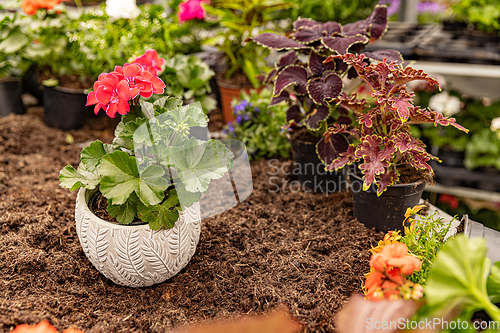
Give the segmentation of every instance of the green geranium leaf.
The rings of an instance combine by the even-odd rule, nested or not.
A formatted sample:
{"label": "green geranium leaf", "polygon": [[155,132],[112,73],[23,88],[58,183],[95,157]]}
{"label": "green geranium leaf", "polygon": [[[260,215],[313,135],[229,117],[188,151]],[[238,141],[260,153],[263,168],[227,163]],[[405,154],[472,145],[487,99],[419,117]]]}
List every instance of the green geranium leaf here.
{"label": "green geranium leaf", "polygon": [[490,275],[489,276],[487,282],[487,290],[488,294],[492,300],[493,303],[497,303],[500,302],[500,262],[497,262],[492,266]]}
{"label": "green geranium leaf", "polygon": [[205,192],[208,188],[209,184],[212,179],[219,179],[232,168],[234,155],[221,141],[211,140],[207,142],[198,140],[193,137],[187,141],[185,147],[171,147],[163,153],[163,158],[166,164],[175,167],[178,176],[184,184],[187,191],[194,192]]}
{"label": "green geranium leaf", "polygon": [[202,127],[207,127],[208,123],[208,116],[204,114],[201,107],[192,104],[172,109],[168,112],[166,124],[170,126],[175,129],[183,125],[187,125],[189,127],[197,126]]}
{"label": "green geranium leaf", "polygon": [[133,222],[134,219],[137,214],[137,207],[139,203],[139,198],[135,193],[131,193],[130,197],[127,200],[124,204],[120,205],[115,205],[111,204],[111,200],[108,200],[107,212],[112,216],[116,218],[119,223],[127,225]]}
{"label": "green geranium leaf", "polygon": [[132,192],[136,193],[140,200],[145,205],[155,205],[162,201],[164,196],[163,192],[167,188],[169,184],[167,180],[163,178],[165,172],[162,167],[155,165],[150,165],[139,174],[136,158],[122,151],[117,151],[104,156],[97,168],[98,171],[103,177],[100,188],[101,192],[106,198],[110,199],[113,205],[122,205],[128,198]]}
{"label": "green geranium leaf", "polygon": [[204,112],[208,113],[216,108],[217,104],[217,101],[213,98],[207,95],[203,95],[199,100],[197,98],[196,100],[200,102],[204,111]]}
{"label": "green geranium leaf", "polygon": [[117,126],[115,130],[115,138],[112,142],[116,145],[133,151],[136,143],[141,143],[138,141],[134,141],[138,138],[134,138],[134,134],[137,130],[142,125],[148,122],[148,120],[144,118],[138,118],[134,120],[126,122],[120,122]]}
{"label": "green geranium leaf", "polygon": [[143,222],[148,222],[151,229],[156,230],[170,228],[174,227],[175,223],[179,217],[179,200],[176,193],[175,189],[168,191],[168,196],[166,200],[162,203],[157,205],[146,207],[148,206],[140,206],[138,210],[139,217]]}
{"label": "green geranium leaf", "polygon": [[192,193],[194,192],[187,191],[183,183],[178,181],[175,184],[177,194],[182,210],[193,205],[196,202],[200,201],[203,193],[197,192]]}
{"label": "green geranium leaf", "polygon": [[11,53],[17,52],[27,44],[29,40],[27,36],[21,32],[17,31],[13,33],[8,37],[1,42],[0,43],[0,52],[3,52],[8,54]]}
{"label": "green geranium leaf", "polygon": [[491,261],[486,257],[487,251],[486,240],[483,238],[475,238],[469,239],[462,234],[447,242],[438,253],[429,274],[427,285],[425,287],[425,292],[427,303],[431,306],[444,306],[452,304],[466,306],[468,311],[484,309],[494,320],[500,319],[500,311],[490,300],[487,293],[487,281],[491,265]]}
{"label": "green geranium leaf", "polygon": [[72,191],[83,187],[90,190],[95,188],[99,184],[100,180],[100,176],[92,172],[88,171],[82,162],[76,171],[73,166],[69,165],[65,167],[60,171],[59,178],[61,187],[70,189]]}
{"label": "green geranium leaf", "polygon": [[153,118],[155,114],[155,109],[153,104],[145,101],[144,100],[140,100],[139,102],[141,107],[142,112],[146,118],[148,120]]}
{"label": "green geranium leaf", "polygon": [[86,169],[93,172],[103,156],[107,153],[104,145],[100,140],[96,140],[82,150],[81,155],[81,162],[85,165]]}

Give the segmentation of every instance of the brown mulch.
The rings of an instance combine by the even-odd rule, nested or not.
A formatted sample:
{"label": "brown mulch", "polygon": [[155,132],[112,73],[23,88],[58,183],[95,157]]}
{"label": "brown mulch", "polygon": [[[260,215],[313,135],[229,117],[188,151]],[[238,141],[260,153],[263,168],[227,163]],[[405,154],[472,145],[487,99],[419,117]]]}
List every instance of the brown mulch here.
{"label": "brown mulch", "polygon": [[[106,142],[112,141],[113,126],[106,127],[105,120],[89,120],[83,129],[69,132],[76,143],[70,144],[66,132],[46,127],[40,119],[41,109],[31,109],[28,115],[0,118],[0,332],[8,332],[16,325],[22,323],[34,324],[46,318],[59,329],[76,327],[87,332],[160,332],[192,322],[261,313],[285,304],[295,318],[304,324],[304,332],[334,332],[333,318],[355,292],[360,292],[364,274],[368,271],[369,250],[383,235],[366,228],[354,219],[350,193],[324,195],[290,191],[287,186],[277,193],[271,191],[277,187],[269,183],[270,173],[275,170],[266,160],[252,163],[254,190],[252,195],[238,206],[222,214],[203,220],[201,237],[196,253],[186,268],[167,282],[151,287],[135,289],[115,285],[96,270],[84,255],[75,231],[74,210],[76,194],[59,187],[58,172],[67,163],[77,166],[82,142],[98,138]],[[294,180],[284,175],[278,175],[279,183]],[[290,161],[280,161],[283,166]]]}

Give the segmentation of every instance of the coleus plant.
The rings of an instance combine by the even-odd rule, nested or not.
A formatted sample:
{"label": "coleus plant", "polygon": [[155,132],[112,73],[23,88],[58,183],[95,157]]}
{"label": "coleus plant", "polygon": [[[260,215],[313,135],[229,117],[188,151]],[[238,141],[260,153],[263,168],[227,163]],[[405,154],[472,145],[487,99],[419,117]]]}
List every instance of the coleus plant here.
{"label": "coleus plant", "polygon": [[[107,200],[107,212],[121,224],[129,224],[138,220],[149,223],[150,229],[172,228],[179,217],[179,212],[201,199],[201,194],[207,192],[211,180],[220,178],[233,167],[234,154],[221,142],[213,140],[199,140],[192,133],[193,127],[207,129],[208,118],[204,113],[199,103],[183,106],[181,100],[171,97],[163,96],[152,104],[139,97],[149,97],[154,93],[163,93],[164,85],[162,81],[148,70],[148,60],[144,66],[141,62],[116,67],[115,72],[102,74],[87,98],[87,104],[95,104],[96,114],[102,107],[108,116],[114,117],[117,113],[123,115],[115,131],[115,137],[112,144],[105,144],[98,140],[93,142],[82,150],[80,163],[77,169],[70,165],[61,170],[59,178],[62,186],[71,190],[82,188],[89,190],[98,190]],[[153,61],[151,65],[155,67],[162,62]]]}
{"label": "coleus plant", "polygon": [[[342,93],[333,100],[341,107],[351,111],[357,119],[353,124],[335,124],[326,131],[323,138],[324,144],[318,151],[319,158],[327,165],[326,170],[331,171],[340,169],[347,165],[360,162],[359,168],[363,179],[363,190],[367,190],[372,184],[377,184],[377,194],[381,195],[389,186],[398,183],[401,175],[397,167],[409,166],[411,170],[420,170],[432,174],[432,169],[427,162],[437,158],[426,152],[424,143],[411,135],[410,125],[428,123],[444,126],[450,125],[465,132],[469,131],[457,123],[454,118],[447,118],[441,113],[415,106],[412,98],[414,94],[407,91],[406,83],[416,80],[425,80],[431,85],[440,84],[422,70],[406,67],[396,61],[390,61],[385,58],[381,61],[368,63],[366,55],[360,54],[331,55],[326,61],[327,63],[340,60],[352,66],[361,80],[370,86],[373,106],[365,99],[358,99],[356,93],[349,95]],[[352,136],[354,143],[349,143],[345,135]]]}
{"label": "coleus plant", "polygon": [[[271,33],[264,33],[252,39],[258,44],[280,51],[287,50],[278,60],[273,70],[266,76],[265,83],[274,83],[273,99],[270,106],[287,100],[290,106],[287,112],[287,125],[295,129],[305,128],[320,139],[330,125],[337,123],[343,123],[348,124],[352,121],[345,110],[337,107],[336,99],[341,93],[343,89],[342,77],[354,78],[356,73],[349,64],[337,58],[335,62],[325,62],[328,56],[362,51],[370,40],[380,39],[387,29],[387,6],[376,6],[371,14],[367,19],[344,25],[334,22],[328,22],[324,23],[305,18],[300,18],[293,23],[293,32],[288,36]],[[373,52],[365,52],[366,58],[378,61],[386,58],[392,61],[402,62],[401,54],[395,50],[381,50]],[[324,149],[325,140],[321,139],[317,146],[318,151]]]}

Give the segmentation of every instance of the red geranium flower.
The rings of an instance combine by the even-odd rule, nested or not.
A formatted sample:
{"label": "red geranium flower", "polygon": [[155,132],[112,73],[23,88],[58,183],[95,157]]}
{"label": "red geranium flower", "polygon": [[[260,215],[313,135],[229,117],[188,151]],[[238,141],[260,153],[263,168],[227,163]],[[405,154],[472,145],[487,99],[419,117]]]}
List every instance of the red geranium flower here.
{"label": "red geranium flower", "polygon": [[[47,320],[44,320],[39,323],[35,325],[22,324],[17,326],[11,333],[57,333],[58,331],[54,326],[50,324]],[[67,329],[62,333],[83,333],[81,330],[75,329]]]}
{"label": "red geranium flower", "polygon": [[438,202],[441,203],[446,203],[451,207],[449,208],[454,209],[458,208],[459,204],[459,202],[457,198],[451,195],[445,194],[441,194],[439,197]]}
{"label": "red geranium flower", "polygon": [[116,66],[115,71],[111,73],[115,75],[121,80],[124,80],[129,84],[131,99],[133,99],[140,95],[145,98],[151,97],[153,93],[160,94],[164,92],[165,85],[162,80],[152,74],[148,71],[144,70],[141,65],[133,63],[134,64],[126,64],[123,66]]}
{"label": "red geranium flower", "polygon": [[141,65],[145,70],[150,72],[155,76],[162,72],[162,68],[165,64],[165,58],[159,58],[157,53],[155,49],[150,49],[145,52],[145,54],[137,58],[133,62]]}
{"label": "red geranium flower", "polygon": [[119,80],[117,76],[111,73],[109,74],[104,73],[99,76],[99,80],[94,83],[94,91],[90,92],[87,97],[87,101],[86,106],[96,104],[94,111],[96,115],[102,107],[110,118],[114,118],[117,112],[122,115],[124,115],[130,111],[130,107],[128,103],[130,99],[130,90],[127,81],[123,80]]}

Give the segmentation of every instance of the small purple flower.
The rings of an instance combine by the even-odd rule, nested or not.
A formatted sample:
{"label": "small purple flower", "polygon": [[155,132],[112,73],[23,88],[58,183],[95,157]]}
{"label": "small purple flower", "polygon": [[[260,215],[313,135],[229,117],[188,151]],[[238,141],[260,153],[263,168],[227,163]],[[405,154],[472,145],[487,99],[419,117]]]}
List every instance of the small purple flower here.
{"label": "small purple flower", "polygon": [[236,117],[236,119],[235,119],[238,124],[241,124],[242,120],[242,115],[238,114]]}
{"label": "small purple flower", "polygon": [[233,121],[232,121],[228,123],[227,126],[229,132],[234,132],[234,130]]}
{"label": "small purple flower", "polygon": [[249,115],[245,115],[244,118],[245,121],[249,121],[250,120],[250,116]]}
{"label": "small purple flower", "polygon": [[242,101],[234,106],[234,114],[236,114],[244,110],[248,106],[248,102],[245,100]]}
{"label": "small purple flower", "polygon": [[254,107],[254,111],[258,113],[260,112],[260,108],[256,107]]}
{"label": "small purple flower", "polygon": [[417,5],[418,12],[430,12],[434,14],[442,13],[446,10],[446,6],[443,5],[443,4],[431,2],[422,2]]}

